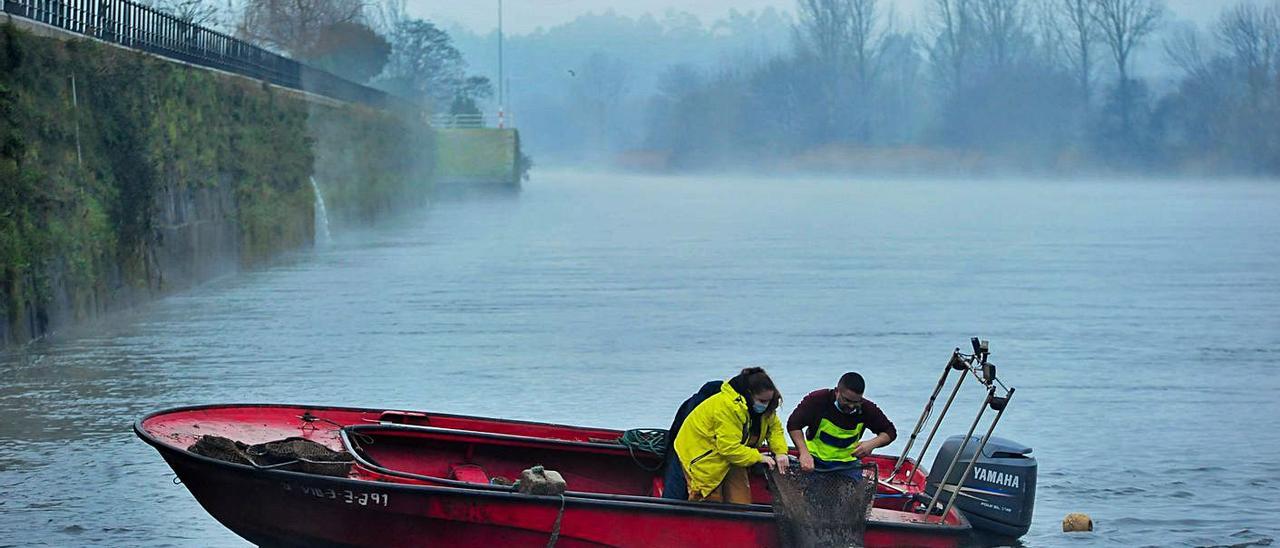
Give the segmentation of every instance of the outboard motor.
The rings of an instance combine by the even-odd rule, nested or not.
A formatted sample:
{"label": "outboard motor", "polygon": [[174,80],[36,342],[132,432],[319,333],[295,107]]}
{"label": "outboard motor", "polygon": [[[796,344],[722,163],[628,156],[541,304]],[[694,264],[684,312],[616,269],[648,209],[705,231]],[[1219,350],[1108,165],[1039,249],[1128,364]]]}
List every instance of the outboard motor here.
{"label": "outboard motor", "polygon": [[[1031,448],[1007,439],[991,437],[968,475],[964,478],[955,507],[965,515],[975,529],[1006,537],[1016,538],[1026,534],[1031,524],[1034,501],[1037,467],[1036,459],[1030,456]],[[937,490],[943,475],[964,441],[963,434],[947,438],[936,455],[928,477],[926,490],[931,497]],[[939,498],[942,503],[948,501],[961,481],[965,466],[958,466],[953,471],[946,488]],[[959,456],[959,463],[968,463],[979,445],[980,437],[975,435],[965,446],[964,453]]]}

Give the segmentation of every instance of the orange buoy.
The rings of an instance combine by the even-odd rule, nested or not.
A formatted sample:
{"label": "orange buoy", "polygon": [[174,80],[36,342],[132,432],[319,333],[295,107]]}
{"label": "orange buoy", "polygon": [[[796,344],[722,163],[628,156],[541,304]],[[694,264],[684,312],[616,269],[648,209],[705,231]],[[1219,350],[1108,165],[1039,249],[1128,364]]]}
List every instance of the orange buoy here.
{"label": "orange buoy", "polygon": [[1091,519],[1088,515],[1081,513],[1071,513],[1064,518],[1062,526],[1065,533],[1076,532],[1089,532],[1093,531],[1093,523]]}

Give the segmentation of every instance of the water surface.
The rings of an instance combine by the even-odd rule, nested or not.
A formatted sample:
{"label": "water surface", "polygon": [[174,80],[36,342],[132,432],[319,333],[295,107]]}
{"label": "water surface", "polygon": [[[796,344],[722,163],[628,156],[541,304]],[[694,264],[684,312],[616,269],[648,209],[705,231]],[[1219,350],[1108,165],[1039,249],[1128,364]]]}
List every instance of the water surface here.
{"label": "water surface", "polygon": [[[369,229],[334,229],[331,244],[258,271],[241,274],[0,358],[0,545],[233,546],[244,543],[205,514],[153,450],[132,436],[132,420],[167,406],[223,402],[282,402],[407,408],[619,427],[666,427],[677,404],[706,380],[726,377],[747,364],[767,365],[791,406],[810,389],[830,386],[844,370],[860,370],[869,382],[868,395],[908,432],[952,349],[977,334],[989,340],[1005,381],[1019,388],[1000,434],[1033,446],[1041,466],[1035,522],[1026,546],[1264,544],[1280,535],[1280,435],[1275,364],[1280,346],[1280,184],[1192,181],[879,181],[626,176],[542,173],[521,192],[451,198]],[[1067,537],[1059,531],[1061,517],[1076,510],[1094,516],[1097,534]],[[962,433],[980,395],[972,388],[945,433]]]}

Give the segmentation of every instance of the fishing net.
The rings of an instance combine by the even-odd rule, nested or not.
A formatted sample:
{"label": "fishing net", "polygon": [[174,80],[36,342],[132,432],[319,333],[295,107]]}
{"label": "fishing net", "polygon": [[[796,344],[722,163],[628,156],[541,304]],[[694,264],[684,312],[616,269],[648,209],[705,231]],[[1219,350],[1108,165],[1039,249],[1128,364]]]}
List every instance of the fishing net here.
{"label": "fishing net", "polygon": [[794,469],[785,475],[769,470],[769,483],[782,546],[799,548],[838,548],[861,547],[867,520],[875,495],[877,481],[872,470],[856,469],[850,472],[821,472],[805,473]]}
{"label": "fishing net", "polygon": [[221,461],[247,465],[252,465],[253,461],[243,452],[248,447],[244,444],[224,437],[209,435],[203,435],[187,449],[192,453],[216,459]]}
{"label": "fishing net", "polygon": [[258,468],[281,469],[334,477],[347,477],[354,459],[350,454],[344,451],[335,451],[317,442],[295,437],[250,446],[220,436],[204,435],[188,448],[193,453],[232,463],[251,465]]}

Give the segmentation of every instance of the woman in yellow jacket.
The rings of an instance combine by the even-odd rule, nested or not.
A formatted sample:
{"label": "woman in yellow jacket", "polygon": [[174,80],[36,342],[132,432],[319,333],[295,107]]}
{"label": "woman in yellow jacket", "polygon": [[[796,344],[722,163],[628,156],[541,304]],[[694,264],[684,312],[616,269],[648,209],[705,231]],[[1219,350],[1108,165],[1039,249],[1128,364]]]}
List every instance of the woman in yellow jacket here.
{"label": "woman in yellow jacket", "polygon": [[[751,504],[748,468],[759,462],[785,471],[788,457],[785,431],[776,413],[782,397],[762,367],[745,368],[740,374],[723,383],[719,392],[701,403],[691,412],[677,434],[674,446],[687,479],[689,500]],[[760,454],[759,448],[763,440],[775,457]]]}

